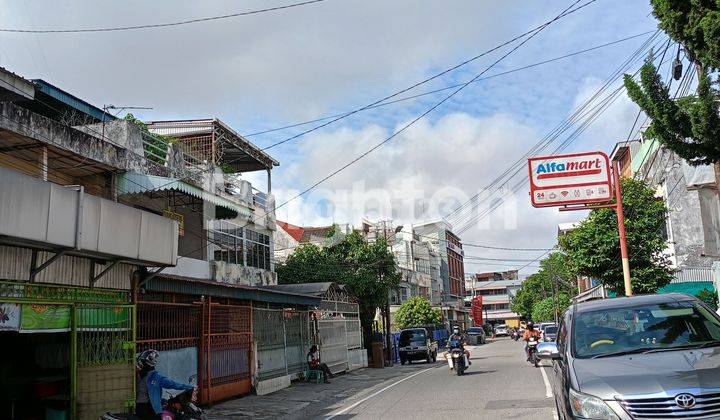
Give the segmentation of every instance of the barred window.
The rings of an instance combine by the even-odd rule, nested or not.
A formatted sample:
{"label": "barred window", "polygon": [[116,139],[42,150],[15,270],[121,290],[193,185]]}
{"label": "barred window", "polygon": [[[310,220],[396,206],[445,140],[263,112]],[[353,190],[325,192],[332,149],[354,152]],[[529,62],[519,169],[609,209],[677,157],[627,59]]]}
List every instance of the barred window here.
{"label": "barred window", "polygon": [[246,254],[246,262],[248,266],[269,270],[270,268],[270,249],[269,236],[264,234],[253,231],[249,229],[246,229],[246,239],[247,243]]}
{"label": "barred window", "polygon": [[233,224],[225,221],[213,221],[214,229],[211,229],[212,235],[212,241],[211,248],[214,261],[221,261],[244,265],[243,254],[244,245],[243,242],[243,231],[242,227]]}

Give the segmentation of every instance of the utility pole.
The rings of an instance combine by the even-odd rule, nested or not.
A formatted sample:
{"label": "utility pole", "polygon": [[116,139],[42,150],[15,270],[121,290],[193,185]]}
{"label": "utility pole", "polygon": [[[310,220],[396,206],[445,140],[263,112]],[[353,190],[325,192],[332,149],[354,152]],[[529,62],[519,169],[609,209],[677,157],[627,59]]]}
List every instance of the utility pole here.
{"label": "utility pole", "polygon": [[622,200],[622,190],[620,182],[619,169],[619,162],[616,158],[613,162],[613,175],[615,187],[616,204],[616,208],[620,246],[625,293],[626,296],[633,296],[630,275],[629,257],[628,254],[626,233],[624,219]]}
{"label": "utility pole", "polygon": [[[385,327],[386,345],[386,356],[388,363],[392,364],[392,341],[390,337],[391,330],[390,325],[390,298],[389,293],[386,300],[384,311],[385,315],[384,323]],[[383,220],[383,234],[387,247],[391,250],[388,243],[387,238],[388,240],[386,225],[387,221]],[[380,273],[381,277],[384,277],[384,274]]]}
{"label": "utility pole", "polygon": [[553,292],[554,314],[554,320],[556,325],[558,325],[559,314],[558,307],[558,288],[557,284],[558,280],[558,276],[557,275],[553,275],[552,280],[553,278],[553,282],[552,284],[553,288]]}

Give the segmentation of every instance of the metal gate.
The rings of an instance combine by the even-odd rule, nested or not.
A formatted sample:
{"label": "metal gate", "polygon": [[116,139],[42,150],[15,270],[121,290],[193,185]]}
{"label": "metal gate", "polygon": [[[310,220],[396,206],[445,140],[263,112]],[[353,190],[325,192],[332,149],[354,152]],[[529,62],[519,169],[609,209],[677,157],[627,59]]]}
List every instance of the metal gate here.
{"label": "metal gate", "polygon": [[203,338],[203,360],[201,393],[204,401],[211,403],[223,400],[250,392],[252,384],[252,307],[232,304],[214,304],[209,297],[204,306],[205,312]]}
{"label": "metal gate", "polygon": [[336,319],[325,319],[319,320],[318,324],[319,336],[321,345],[320,349],[322,361],[327,364],[330,369],[333,373],[345,371],[348,369],[348,349],[346,320],[342,318]]}
{"label": "metal gate", "polygon": [[122,411],[134,405],[135,394],[134,355],[134,305],[79,304],[74,307],[72,315],[72,346],[71,351],[73,363],[71,378],[74,395],[76,419],[97,419],[107,411]]}

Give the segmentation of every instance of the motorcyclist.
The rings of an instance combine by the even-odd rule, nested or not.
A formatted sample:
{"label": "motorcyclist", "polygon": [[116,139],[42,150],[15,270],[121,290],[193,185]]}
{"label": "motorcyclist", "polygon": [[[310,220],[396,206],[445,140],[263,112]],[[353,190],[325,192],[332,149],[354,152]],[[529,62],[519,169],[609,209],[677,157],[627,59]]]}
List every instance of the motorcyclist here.
{"label": "motorcyclist", "polygon": [[[465,345],[467,344],[467,340],[464,334],[461,333],[459,326],[455,325],[457,326],[453,326],[452,333],[448,339],[448,343],[451,341],[457,341],[460,343],[460,347],[464,352],[466,361],[468,366],[472,364],[470,360],[470,354]],[[445,354],[446,359],[450,359],[450,351],[447,351]],[[452,365],[450,368],[452,369]]]}
{"label": "motorcyclist", "polygon": [[533,339],[539,342],[541,334],[540,331],[534,329],[534,324],[531,322],[527,322],[526,329],[523,334],[523,339],[526,343],[525,350],[527,357],[527,361],[530,361],[530,355],[528,342]]}
{"label": "motorcyclist", "polygon": [[136,391],[136,415],[144,420],[156,419],[160,419],[163,411],[162,400],[162,395],[163,389],[184,390],[196,390],[193,385],[185,384],[176,382],[160,374],[155,368],[159,360],[159,352],[151,349],[142,352],[137,358],[136,365],[139,370],[139,376]]}

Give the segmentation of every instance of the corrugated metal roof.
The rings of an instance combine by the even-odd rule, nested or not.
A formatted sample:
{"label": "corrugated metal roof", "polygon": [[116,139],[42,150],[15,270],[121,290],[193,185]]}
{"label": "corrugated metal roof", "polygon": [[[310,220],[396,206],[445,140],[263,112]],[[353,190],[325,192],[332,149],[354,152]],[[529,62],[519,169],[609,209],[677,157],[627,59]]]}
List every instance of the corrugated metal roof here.
{"label": "corrugated metal roof", "polygon": [[198,295],[203,295],[236,299],[263,302],[309,306],[319,306],[322,298],[308,295],[268,289],[264,287],[258,287],[239,285],[234,285],[194,279],[189,279],[177,276],[159,274],[147,282],[144,287],[149,291]]}
{"label": "corrugated metal roof", "polygon": [[100,121],[108,121],[115,120],[116,117],[89,103],[53,85],[41,79],[34,79],[33,82],[37,90],[63,103]]}
{"label": "corrugated metal roof", "polygon": [[176,179],[142,174],[134,172],[125,172],[118,177],[116,187],[118,195],[142,193],[158,190],[178,190],[207,202],[236,212],[240,215],[246,217],[251,217],[253,212],[248,208],[223,197],[205,191],[199,188]]}

